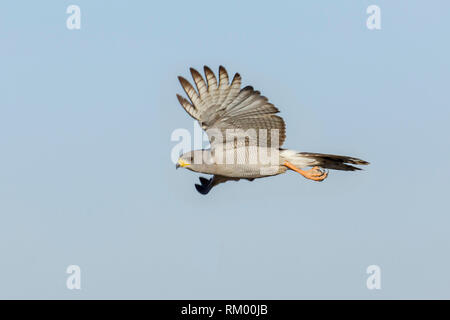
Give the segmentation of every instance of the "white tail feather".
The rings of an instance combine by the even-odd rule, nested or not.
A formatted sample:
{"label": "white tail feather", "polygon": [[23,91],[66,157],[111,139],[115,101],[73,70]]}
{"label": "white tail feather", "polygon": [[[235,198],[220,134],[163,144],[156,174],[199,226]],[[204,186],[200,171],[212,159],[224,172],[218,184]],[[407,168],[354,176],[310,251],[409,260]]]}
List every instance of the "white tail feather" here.
{"label": "white tail feather", "polygon": [[302,168],[311,166],[315,165],[316,162],[314,158],[302,156],[302,154],[297,151],[293,150],[286,149],[280,151],[280,155],[282,159],[289,162],[295,166],[299,168]]}

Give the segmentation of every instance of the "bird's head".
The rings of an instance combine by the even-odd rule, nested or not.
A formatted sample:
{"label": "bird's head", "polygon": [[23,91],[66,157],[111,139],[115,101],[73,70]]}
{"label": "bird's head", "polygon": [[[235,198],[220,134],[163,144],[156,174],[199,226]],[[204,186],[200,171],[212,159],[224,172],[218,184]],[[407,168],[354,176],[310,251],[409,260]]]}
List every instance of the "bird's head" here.
{"label": "bird's head", "polygon": [[210,150],[193,150],[195,151],[190,151],[181,155],[176,164],[177,169],[180,167],[188,169],[192,171],[199,172],[204,172],[205,168],[205,165],[209,164],[210,158]]}

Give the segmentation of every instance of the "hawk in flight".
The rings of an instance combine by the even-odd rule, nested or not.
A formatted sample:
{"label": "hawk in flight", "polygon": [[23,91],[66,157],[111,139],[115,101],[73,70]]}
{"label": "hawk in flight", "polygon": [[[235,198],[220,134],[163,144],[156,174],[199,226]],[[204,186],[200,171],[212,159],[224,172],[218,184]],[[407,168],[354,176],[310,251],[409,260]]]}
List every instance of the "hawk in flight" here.
{"label": "hawk in flight", "polygon": [[180,75],[179,80],[190,101],[177,94],[177,98],[182,106],[189,115],[198,121],[203,130],[207,133],[210,144],[210,149],[195,150],[182,154],[175,167],[182,167],[196,172],[213,175],[210,179],[200,177],[200,184],[195,184],[196,190],[202,194],[206,194],[215,186],[225,181],[245,179],[252,181],[256,178],[261,178],[285,173],[288,169],[292,170],[313,181],[322,181],[327,178],[329,172],[324,169],[349,171],[362,170],[352,165],[366,165],[370,163],[360,159],[346,156],[326,154],[302,152],[281,148],[285,138],[285,124],[283,119],[277,115],[279,110],[250,85],[241,89],[241,77],[237,72],[230,83],[228,74],[224,67],[219,67],[219,81],[211,70],[205,66],[204,71],[206,80],[193,68],[189,69],[197,89]]}

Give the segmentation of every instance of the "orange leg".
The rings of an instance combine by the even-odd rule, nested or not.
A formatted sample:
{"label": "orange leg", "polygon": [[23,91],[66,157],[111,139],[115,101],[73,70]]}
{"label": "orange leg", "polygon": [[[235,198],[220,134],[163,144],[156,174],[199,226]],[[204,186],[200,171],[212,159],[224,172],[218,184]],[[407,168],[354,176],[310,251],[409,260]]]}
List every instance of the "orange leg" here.
{"label": "orange leg", "polygon": [[290,169],[299,173],[305,177],[305,178],[310,179],[316,181],[322,181],[327,178],[328,174],[328,173],[322,170],[318,167],[314,167],[311,169],[307,170],[303,170],[298,168],[291,163],[285,160],[284,165]]}

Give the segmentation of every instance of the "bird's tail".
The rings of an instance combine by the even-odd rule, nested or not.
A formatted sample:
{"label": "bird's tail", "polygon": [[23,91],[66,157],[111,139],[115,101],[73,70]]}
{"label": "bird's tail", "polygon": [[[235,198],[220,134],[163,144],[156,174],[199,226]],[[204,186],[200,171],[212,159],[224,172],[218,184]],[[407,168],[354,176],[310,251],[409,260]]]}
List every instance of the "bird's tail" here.
{"label": "bird's tail", "polygon": [[301,168],[311,166],[316,166],[327,169],[341,170],[345,171],[349,171],[362,170],[359,168],[349,164],[360,165],[368,165],[369,162],[356,158],[345,156],[327,154],[313,153],[303,152],[299,152],[292,150],[280,150],[280,155],[282,159],[291,163],[296,167]]}

